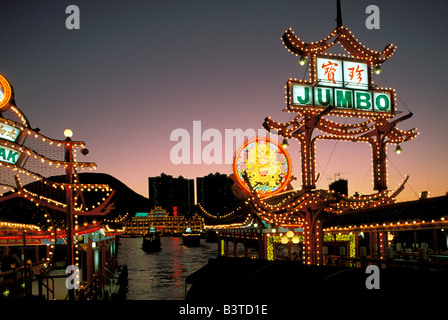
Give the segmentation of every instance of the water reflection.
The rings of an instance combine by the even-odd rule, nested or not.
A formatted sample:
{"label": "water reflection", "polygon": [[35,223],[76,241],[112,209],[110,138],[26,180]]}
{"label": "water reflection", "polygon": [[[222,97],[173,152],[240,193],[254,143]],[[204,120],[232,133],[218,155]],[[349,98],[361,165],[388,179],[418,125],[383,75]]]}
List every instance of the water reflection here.
{"label": "water reflection", "polygon": [[185,298],[185,278],[206,264],[210,258],[216,257],[217,253],[217,243],[208,243],[202,240],[200,247],[187,247],[182,244],[182,238],[176,237],[162,237],[162,250],[158,252],[148,253],[142,250],[142,238],[121,238],[118,254],[118,264],[127,264],[128,270],[128,290],[126,299],[131,300],[180,300]]}

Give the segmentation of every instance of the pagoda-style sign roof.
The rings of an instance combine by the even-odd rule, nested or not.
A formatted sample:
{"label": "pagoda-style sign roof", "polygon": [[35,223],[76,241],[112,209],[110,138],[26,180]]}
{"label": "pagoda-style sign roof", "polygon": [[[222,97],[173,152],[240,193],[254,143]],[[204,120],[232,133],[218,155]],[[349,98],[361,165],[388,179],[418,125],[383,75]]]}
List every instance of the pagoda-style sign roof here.
{"label": "pagoda-style sign roof", "polygon": [[335,44],[340,43],[345,50],[354,58],[366,61],[372,65],[378,65],[383,63],[391,57],[395,51],[396,46],[392,44],[388,44],[383,51],[375,51],[366,47],[354,37],[349,29],[343,26],[338,26],[325,38],[317,42],[306,43],[296,36],[291,28],[286,30],[282,38],[287,49],[298,56],[310,57],[313,56],[323,54]]}

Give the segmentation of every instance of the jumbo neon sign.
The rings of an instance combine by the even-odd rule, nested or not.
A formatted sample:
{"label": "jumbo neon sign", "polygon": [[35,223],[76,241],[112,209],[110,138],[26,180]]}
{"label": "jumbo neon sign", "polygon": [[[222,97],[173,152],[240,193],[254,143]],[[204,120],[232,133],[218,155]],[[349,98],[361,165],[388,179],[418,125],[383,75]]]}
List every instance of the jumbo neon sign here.
{"label": "jumbo neon sign", "polygon": [[370,65],[362,60],[340,58],[336,58],[332,56],[318,56],[313,59],[311,81],[289,80],[287,88],[288,109],[293,110],[315,107],[321,108],[334,107],[332,113],[356,114],[371,113],[377,113],[386,116],[390,116],[394,114],[395,96],[394,89],[389,89],[379,88],[371,85],[370,74]]}
{"label": "jumbo neon sign", "polygon": [[366,91],[347,89],[326,87],[303,85],[294,83],[291,85],[292,89],[292,106],[318,106],[325,107],[332,106],[338,109],[366,111],[391,113],[393,104],[391,97],[392,92],[386,92]]}

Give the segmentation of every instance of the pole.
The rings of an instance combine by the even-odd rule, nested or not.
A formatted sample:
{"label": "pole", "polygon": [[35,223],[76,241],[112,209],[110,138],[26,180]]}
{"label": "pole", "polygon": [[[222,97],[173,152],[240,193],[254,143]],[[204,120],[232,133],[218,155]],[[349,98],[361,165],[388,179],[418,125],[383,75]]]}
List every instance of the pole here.
{"label": "pole", "polygon": [[337,28],[341,27],[343,24],[342,25],[342,20],[341,5],[340,0],[337,0],[337,20],[336,18],[337,24]]}
{"label": "pole", "polygon": [[23,231],[22,236],[22,254],[21,259],[23,260],[24,264],[25,267],[26,263],[26,231]]}
{"label": "pole", "polygon": [[[67,254],[66,267],[72,266],[74,265],[73,244],[73,197],[71,185],[72,183],[72,148],[71,139],[67,136],[65,144],[65,161],[67,165],[66,168],[66,184],[67,182],[66,191],[67,217],[66,231],[67,239]],[[69,289],[68,292],[69,296],[69,300],[74,300],[74,289]]]}

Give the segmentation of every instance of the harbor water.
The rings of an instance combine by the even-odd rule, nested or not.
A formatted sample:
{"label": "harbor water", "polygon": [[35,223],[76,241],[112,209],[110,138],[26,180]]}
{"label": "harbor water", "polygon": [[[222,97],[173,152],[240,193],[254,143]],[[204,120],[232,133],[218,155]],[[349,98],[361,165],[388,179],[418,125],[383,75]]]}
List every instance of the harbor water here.
{"label": "harbor water", "polygon": [[185,296],[186,285],[185,278],[207,264],[208,260],[217,256],[217,243],[208,243],[205,239],[201,239],[201,246],[193,247],[188,247],[183,244],[181,237],[161,237],[162,246],[160,251],[147,253],[142,248],[142,238],[120,238],[119,242],[118,257],[118,264],[125,264],[128,268],[128,288],[126,296],[126,300],[183,300]]}

